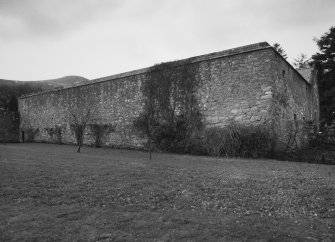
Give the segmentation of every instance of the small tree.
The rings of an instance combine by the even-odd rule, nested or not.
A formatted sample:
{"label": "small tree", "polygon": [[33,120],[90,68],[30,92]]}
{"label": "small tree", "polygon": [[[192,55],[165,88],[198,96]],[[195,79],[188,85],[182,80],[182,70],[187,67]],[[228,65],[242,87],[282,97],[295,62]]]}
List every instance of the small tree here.
{"label": "small tree", "polygon": [[88,122],[90,122],[92,118],[93,114],[93,109],[94,107],[93,102],[77,101],[68,106],[68,114],[70,122],[70,127],[75,136],[76,142],[78,147],[77,152],[80,153],[80,150],[83,144],[84,138],[85,129],[86,129]]}
{"label": "small tree", "polygon": [[286,59],[287,59],[287,55],[285,51],[281,46],[279,43],[274,43],[273,46],[274,49],[281,55]]}

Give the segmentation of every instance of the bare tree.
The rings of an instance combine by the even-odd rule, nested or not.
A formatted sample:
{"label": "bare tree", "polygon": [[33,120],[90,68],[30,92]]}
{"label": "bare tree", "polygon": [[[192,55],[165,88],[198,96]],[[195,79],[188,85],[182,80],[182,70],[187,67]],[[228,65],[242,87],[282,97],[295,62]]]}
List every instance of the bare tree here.
{"label": "bare tree", "polygon": [[93,102],[81,101],[77,101],[68,106],[68,116],[70,123],[70,127],[75,136],[76,142],[78,147],[77,152],[80,153],[80,150],[83,144],[84,138],[85,130],[88,124],[88,122],[92,121],[94,107]]}

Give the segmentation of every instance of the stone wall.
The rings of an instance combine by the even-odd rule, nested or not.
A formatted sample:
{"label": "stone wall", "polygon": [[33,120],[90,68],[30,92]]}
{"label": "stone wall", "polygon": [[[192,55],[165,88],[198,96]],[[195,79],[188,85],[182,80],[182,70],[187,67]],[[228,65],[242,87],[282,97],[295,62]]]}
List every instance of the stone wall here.
{"label": "stone wall", "polygon": [[277,135],[278,145],[281,149],[298,147],[304,145],[307,140],[307,133],[312,130],[304,130],[307,126],[307,122],[312,123],[316,126],[318,126],[319,120],[319,100],[317,82],[316,78],[317,76],[315,71],[313,71],[310,80],[306,80],[294,69],[290,65],[283,57],[276,53],[274,60],[274,69],[273,76],[274,82],[274,97],[271,112],[274,122],[274,133]]}
{"label": "stone wall", "polygon": [[[260,43],[174,62],[175,67],[186,64],[197,65],[198,72],[195,77],[200,84],[196,93],[206,126],[225,126],[229,121],[234,121],[248,125],[264,125],[269,129],[269,124],[274,118],[272,111],[276,90],[283,90],[290,95],[290,107],[280,108],[281,115],[286,118],[290,117],[292,112],[310,118],[312,114],[309,94],[306,93],[306,83],[299,74],[266,43]],[[142,148],[146,141],[133,127],[133,120],[143,111],[143,100],[141,86],[146,79],[152,68],[146,68],[138,70],[93,80],[91,84],[27,96],[19,99],[19,108],[21,116],[21,129],[26,132],[26,137],[36,142],[56,142],[57,138],[50,136],[50,129],[57,127],[62,127],[62,143],[74,143],[74,137],[70,130],[68,114],[68,107],[71,103],[78,102],[86,105],[94,105],[94,116],[90,123],[107,124],[115,126],[115,131],[107,135],[102,142],[105,146],[120,147]],[[87,129],[85,140],[86,144],[93,144],[89,129]],[[285,77],[281,77],[283,70],[285,70]],[[282,128],[278,132],[286,132]]]}
{"label": "stone wall", "polygon": [[259,125],[264,123],[268,117],[268,113],[271,102],[271,97],[270,93],[273,81],[270,76],[272,65],[272,61],[274,54],[273,49],[269,48],[252,52],[241,53],[233,56],[202,62],[200,66],[201,86],[199,90],[199,97],[206,120],[206,124],[212,126],[224,126],[230,121],[234,121],[248,125]]}
{"label": "stone wall", "polygon": [[[30,96],[19,100],[19,108],[21,115],[21,129],[27,133],[26,136],[29,142],[29,134],[34,133],[33,140],[41,142],[53,142],[53,138],[48,134],[47,130],[60,126],[62,129],[62,143],[75,143],[74,137],[70,129],[69,114],[69,105],[74,102],[81,102],[85,105],[94,105],[92,120],[88,123],[109,124],[116,125],[115,132],[111,133],[104,141],[105,145],[122,147],[142,145],[134,136],[135,131],[132,128],[132,120],[137,117],[142,108],[140,85],[144,75],[134,75],[126,78],[122,78],[111,81],[106,81],[93,84],[59,90]],[[88,128],[85,140],[87,144],[91,144],[93,141],[90,135],[90,131]]]}

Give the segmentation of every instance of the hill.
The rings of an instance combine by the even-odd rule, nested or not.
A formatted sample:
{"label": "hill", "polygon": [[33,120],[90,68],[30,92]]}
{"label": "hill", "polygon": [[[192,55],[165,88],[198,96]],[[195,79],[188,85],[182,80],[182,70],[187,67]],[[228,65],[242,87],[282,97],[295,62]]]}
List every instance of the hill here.
{"label": "hill", "polygon": [[65,88],[79,85],[88,83],[91,81],[86,78],[79,76],[66,76],[61,78],[44,80],[34,81],[22,81],[10,80],[0,79],[0,86],[4,85],[13,86],[27,84],[34,87],[39,87],[44,91],[50,90],[56,88]]}
{"label": "hill", "polygon": [[80,76],[67,76],[56,79],[45,80],[39,81],[34,81],[34,83],[40,84],[43,90],[48,90],[56,88],[64,88],[86,84],[90,82],[90,80]]}

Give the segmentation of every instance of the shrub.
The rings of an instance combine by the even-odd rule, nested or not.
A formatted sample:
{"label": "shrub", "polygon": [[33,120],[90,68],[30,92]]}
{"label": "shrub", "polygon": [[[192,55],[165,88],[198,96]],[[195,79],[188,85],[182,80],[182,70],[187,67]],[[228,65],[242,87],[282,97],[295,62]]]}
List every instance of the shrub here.
{"label": "shrub", "polygon": [[143,113],[139,117],[134,120],[134,125],[135,129],[139,130],[142,135],[152,141],[154,147],[151,148],[161,151],[164,151],[182,153],[189,153],[192,145],[192,135],[200,130],[202,125],[201,122],[201,115],[194,115],[192,122],[187,120],[187,119],[183,114],[175,115],[174,120],[170,122],[162,119],[151,119],[150,126],[148,123],[149,117]]}
{"label": "shrub", "polygon": [[203,140],[203,144],[204,148],[209,155],[217,156],[240,157],[263,157],[267,156],[271,149],[271,139],[269,134],[259,127],[238,125],[239,124],[232,123],[225,127],[217,127],[209,128],[204,130]]}
{"label": "shrub", "polygon": [[46,128],[44,129],[47,133],[49,136],[49,138],[59,144],[63,143],[62,142],[62,133],[63,129],[62,126],[57,125],[56,124],[54,128]]}
{"label": "shrub", "polygon": [[[271,157],[280,160],[286,160],[298,162],[304,162],[335,165],[334,155],[335,149],[335,125],[328,126],[323,128],[321,132],[317,132],[317,127],[313,121],[305,121],[300,123],[296,122],[296,128],[294,133],[296,133],[296,140],[300,140],[300,144],[298,147],[297,141],[295,145],[289,146],[284,150],[274,152]],[[288,129],[288,135],[294,137],[290,133],[291,130]]]}
{"label": "shrub", "polygon": [[321,131],[313,135],[314,136],[310,138],[310,146],[315,147],[321,147],[330,149],[335,150],[335,123],[332,124],[332,125],[324,127]]}
{"label": "shrub", "polygon": [[56,136],[56,141],[59,145],[60,144],[62,143],[62,134],[63,130],[61,126],[55,126],[54,132]]}
{"label": "shrub", "polygon": [[90,126],[92,138],[94,139],[94,146],[97,147],[101,147],[103,138],[110,133],[115,131],[115,125],[105,124],[92,124],[88,126]]}
{"label": "shrub", "polygon": [[33,142],[35,138],[35,135],[36,137],[39,133],[41,131],[37,128],[38,129],[29,128],[24,130],[25,132],[25,142]]}

